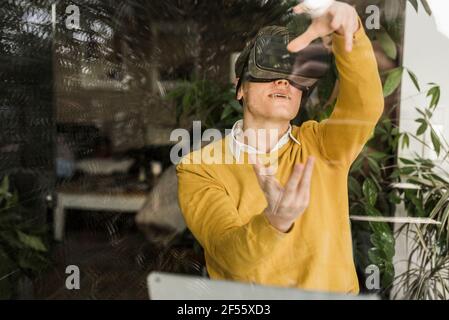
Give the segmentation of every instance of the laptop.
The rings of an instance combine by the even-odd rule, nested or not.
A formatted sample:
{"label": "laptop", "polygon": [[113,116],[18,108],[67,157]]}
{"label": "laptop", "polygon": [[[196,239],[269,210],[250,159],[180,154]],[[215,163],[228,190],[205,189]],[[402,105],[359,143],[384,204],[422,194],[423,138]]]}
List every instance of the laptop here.
{"label": "laptop", "polygon": [[147,282],[150,300],[377,300],[380,298],[376,295],[362,295],[340,294],[309,291],[292,288],[288,288],[269,286],[265,286],[248,283],[220,280],[213,280],[204,277],[166,273],[162,272],[151,272],[147,278]]}

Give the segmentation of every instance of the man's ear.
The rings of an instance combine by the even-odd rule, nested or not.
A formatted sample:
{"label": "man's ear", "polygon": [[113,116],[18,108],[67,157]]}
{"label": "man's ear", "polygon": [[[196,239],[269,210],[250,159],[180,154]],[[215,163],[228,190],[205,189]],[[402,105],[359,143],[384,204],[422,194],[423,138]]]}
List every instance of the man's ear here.
{"label": "man's ear", "polygon": [[238,78],[235,78],[235,79],[233,82],[235,88],[238,84],[238,82],[240,78],[236,77]]}
{"label": "man's ear", "polygon": [[[237,94],[236,98],[238,99],[236,100],[241,100],[243,97],[243,91],[242,86],[243,88],[243,83],[242,83],[239,88]],[[238,79],[237,77],[234,83],[235,86],[237,86],[239,81],[239,77]]]}

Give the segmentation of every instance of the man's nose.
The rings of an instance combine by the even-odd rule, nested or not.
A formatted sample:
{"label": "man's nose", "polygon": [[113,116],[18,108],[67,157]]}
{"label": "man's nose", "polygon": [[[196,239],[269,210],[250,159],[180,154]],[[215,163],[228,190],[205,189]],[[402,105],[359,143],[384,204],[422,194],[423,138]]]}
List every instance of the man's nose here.
{"label": "man's nose", "polygon": [[277,87],[278,86],[285,86],[285,87],[289,86],[289,84],[288,80],[284,79],[278,79],[274,81]]}

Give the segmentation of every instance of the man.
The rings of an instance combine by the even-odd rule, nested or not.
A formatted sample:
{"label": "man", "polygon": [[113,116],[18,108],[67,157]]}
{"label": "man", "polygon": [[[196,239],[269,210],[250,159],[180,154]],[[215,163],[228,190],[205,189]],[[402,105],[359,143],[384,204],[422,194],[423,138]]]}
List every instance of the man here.
{"label": "man", "polygon": [[[383,111],[383,93],[373,49],[354,8],[337,0],[320,16],[314,18],[308,30],[288,44],[288,50],[295,52],[304,49],[315,39],[332,34],[332,49],[336,59],[340,84],[336,106],[330,118],[322,122],[308,121],[297,127],[289,124],[297,115],[304,90],[300,90],[301,84],[289,77],[265,81],[241,76],[241,61],[237,63],[237,75],[240,75],[237,99],[243,101],[244,109],[243,121],[236,123],[232,132],[223,139],[191,153],[177,166],[179,203],[187,225],[204,249],[208,273],[212,279],[226,279],[272,285],[333,292],[358,293],[359,287],[353,260],[348,204],[347,180],[350,167],[371,135]],[[240,164],[194,164],[190,160],[199,154],[208,153],[217,146],[223,152],[244,159]],[[250,130],[266,130],[275,129],[279,134],[262,138],[243,134]],[[276,167],[265,167],[258,158],[273,153],[277,156]],[[296,13],[302,12],[303,6],[293,8]]]}

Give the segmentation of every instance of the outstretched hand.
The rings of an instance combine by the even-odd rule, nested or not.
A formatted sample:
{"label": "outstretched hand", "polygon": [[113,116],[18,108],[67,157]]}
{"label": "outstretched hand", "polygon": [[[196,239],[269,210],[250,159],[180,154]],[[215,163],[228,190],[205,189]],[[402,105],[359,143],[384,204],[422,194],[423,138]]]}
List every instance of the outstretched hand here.
{"label": "outstretched hand", "polygon": [[275,168],[272,166],[266,167],[260,163],[256,156],[253,166],[259,183],[265,195],[268,205],[264,213],[273,226],[282,232],[288,231],[294,222],[305,210],[309,206],[311,178],[314,164],[314,157],[309,157],[306,164],[296,164],[290,177],[284,188],[275,177]]}
{"label": "outstretched hand", "polygon": [[[352,51],[354,34],[358,31],[360,27],[357,13],[354,7],[339,1],[335,1],[323,15],[313,19],[309,28],[301,35],[290,42],[287,49],[292,52],[297,52],[305,48],[313,41],[318,38],[323,37],[335,32],[345,37],[345,48],[348,52]],[[292,9],[297,14],[304,13],[305,11],[303,5],[299,4]]]}

